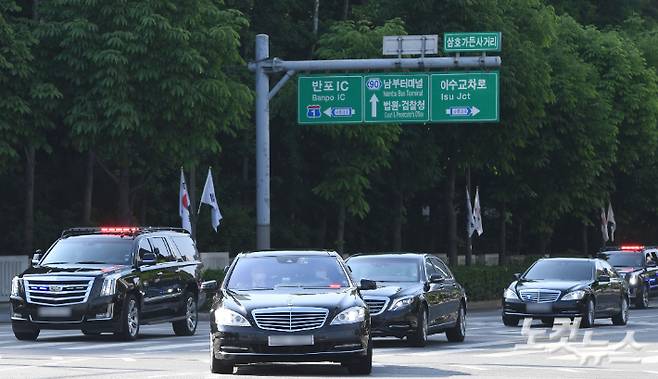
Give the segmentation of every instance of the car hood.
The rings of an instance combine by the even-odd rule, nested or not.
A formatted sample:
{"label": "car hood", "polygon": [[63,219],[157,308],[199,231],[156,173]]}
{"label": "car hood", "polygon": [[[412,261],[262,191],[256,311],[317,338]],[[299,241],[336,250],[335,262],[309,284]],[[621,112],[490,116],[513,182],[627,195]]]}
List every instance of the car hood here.
{"label": "car hood", "polygon": [[586,287],[592,282],[590,281],[573,281],[551,280],[520,280],[516,282],[515,288],[518,291],[530,289],[544,289],[559,290],[563,292],[570,291]]}
{"label": "car hood", "polygon": [[123,265],[101,264],[67,265],[61,264],[63,265],[56,265],[48,266],[48,265],[32,267],[28,268],[22,275],[23,276],[45,275],[74,276],[100,276],[124,270],[129,268],[129,266]]}
{"label": "car hood", "polygon": [[642,268],[632,267],[615,267],[616,270],[621,274],[626,274],[631,272],[640,271],[642,270]]}
{"label": "car hood", "polygon": [[377,282],[378,287],[374,290],[366,290],[361,292],[364,297],[373,296],[396,297],[419,292],[422,293],[423,284],[416,282]]}
{"label": "car hood", "polygon": [[238,311],[244,314],[250,314],[252,310],[261,308],[282,307],[307,307],[328,308],[331,315],[336,312],[358,304],[360,300],[356,288],[338,290],[328,289],[305,289],[283,290],[262,290],[249,292],[245,291],[239,291],[223,290],[220,304]]}

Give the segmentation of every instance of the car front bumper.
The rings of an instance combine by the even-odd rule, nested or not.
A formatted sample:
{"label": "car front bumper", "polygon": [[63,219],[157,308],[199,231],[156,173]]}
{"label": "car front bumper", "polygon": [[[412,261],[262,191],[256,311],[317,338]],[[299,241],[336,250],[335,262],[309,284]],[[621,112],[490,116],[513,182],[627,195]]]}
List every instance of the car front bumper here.
{"label": "car front bumper", "polygon": [[[318,362],[322,361],[341,362],[346,360],[366,356],[370,337],[366,322],[356,324],[342,325],[326,325],[317,329],[289,333],[276,331],[265,330],[254,327],[217,326],[211,322],[211,344],[215,358],[236,364],[245,363],[272,362]],[[303,336],[313,335],[313,344],[301,346],[269,346],[269,336],[275,336]]]}
{"label": "car front bumper", "polygon": [[[526,303],[519,300],[502,299],[503,315],[507,316],[523,318],[527,317],[538,318],[556,318],[560,317],[565,318],[583,317],[587,311],[587,304],[585,299],[564,301],[560,300],[550,303]],[[545,308],[543,309],[536,309],[538,308]]]}
{"label": "car front bumper", "polygon": [[372,321],[372,330],[373,336],[380,337],[391,336],[401,338],[414,332],[418,326],[418,317],[417,306],[409,306],[393,311],[386,310],[382,313],[371,317]]}
{"label": "car front bumper", "polygon": [[[122,309],[122,302],[115,296],[104,296],[91,299],[84,303],[73,304],[65,306],[46,306],[29,303],[21,297],[11,297],[10,316],[14,330],[54,329],[59,330],[84,330],[92,332],[112,332],[120,330],[120,320]],[[52,312],[58,312],[63,313],[58,315]]]}

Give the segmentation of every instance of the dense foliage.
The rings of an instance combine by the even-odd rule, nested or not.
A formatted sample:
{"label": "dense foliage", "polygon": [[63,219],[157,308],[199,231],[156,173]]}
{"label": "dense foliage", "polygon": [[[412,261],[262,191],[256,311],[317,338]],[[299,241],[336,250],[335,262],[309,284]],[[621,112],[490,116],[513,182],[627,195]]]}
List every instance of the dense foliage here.
{"label": "dense foliage", "polygon": [[474,253],[529,254],[591,252],[600,247],[599,210],[611,200],[616,214],[618,240],[655,243],[658,227],[658,11],[650,0],[603,2],[588,0],[380,0],[282,0],[182,0],[0,0],[0,209],[2,233],[0,253],[17,253],[46,247],[65,227],[82,224],[120,224],[178,225],[178,182],[180,166],[184,166],[193,200],[199,196],[208,166],[212,166],[223,220],[218,233],[212,232],[207,212],[193,220],[201,251],[246,250],[255,247],[255,139],[253,113],[253,77],[245,63],[252,60],[255,34],[270,34],[272,55],[287,59],[378,58],[383,35],[412,34],[441,34],[448,31],[501,31],[503,35],[501,78],[501,115],[500,124],[300,126],[296,124],[296,86],[293,79],[271,100],[272,247],[331,247],[349,252],[387,250],[427,251],[453,254],[466,251],[464,219],[466,182],[480,188],[485,234],[474,239]]}

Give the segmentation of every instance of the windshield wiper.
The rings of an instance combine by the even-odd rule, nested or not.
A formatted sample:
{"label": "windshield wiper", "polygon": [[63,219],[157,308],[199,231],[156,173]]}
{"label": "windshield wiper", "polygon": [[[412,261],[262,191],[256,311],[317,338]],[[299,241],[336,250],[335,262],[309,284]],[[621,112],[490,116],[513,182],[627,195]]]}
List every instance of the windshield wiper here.
{"label": "windshield wiper", "polygon": [[229,290],[236,291],[255,291],[270,290],[274,290],[274,288],[263,287],[260,287],[256,288],[248,288],[250,289],[241,288],[237,289],[233,288],[229,288]]}
{"label": "windshield wiper", "polygon": [[45,263],[40,264],[42,265],[58,264],[70,264],[70,262],[49,262]]}
{"label": "windshield wiper", "polygon": [[107,262],[97,261],[79,261],[74,263],[78,264],[107,264]]}

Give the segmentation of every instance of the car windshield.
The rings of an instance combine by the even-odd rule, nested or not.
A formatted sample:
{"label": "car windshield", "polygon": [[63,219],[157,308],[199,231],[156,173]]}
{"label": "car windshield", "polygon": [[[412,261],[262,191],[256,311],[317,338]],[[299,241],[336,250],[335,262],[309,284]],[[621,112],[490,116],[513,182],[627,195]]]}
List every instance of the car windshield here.
{"label": "car windshield", "polygon": [[601,254],[601,258],[606,260],[611,266],[616,267],[642,267],[643,261],[644,259],[643,254],[639,253],[619,252],[613,252]]}
{"label": "car windshield", "polygon": [[593,275],[593,264],[588,261],[562,260],[539,260],[524,274],[523,279],[530,280],[553,280],[576,281],[582,281],[591,280]]}
{"label": "car windshield", "polygon": [[416,282],[420,281],[419,277],[420,265],[416,259],[401,258],[360,257],[349,260],[348,265],[352,271],[352,277],[358,280],[367,279],[382,282]]}
{"label": "car windshield", "polygon": [[289,287],[312,288],[344,288],[350,285],[347,276],[335,257],[325,256],[285,255],[281,256],[245,257],[237,261],[232,271],[227,285],[228,289],[241,291],[248,290],[265,290]]}
{"label": "car windshield", "polygon": [[133,259],[132,252],[133,240],[123,238],[116,236],[78,236],[59,240],[49,251],[41,263],[41,265],[56,264],[113,264],[128,265],[132,264]]}

